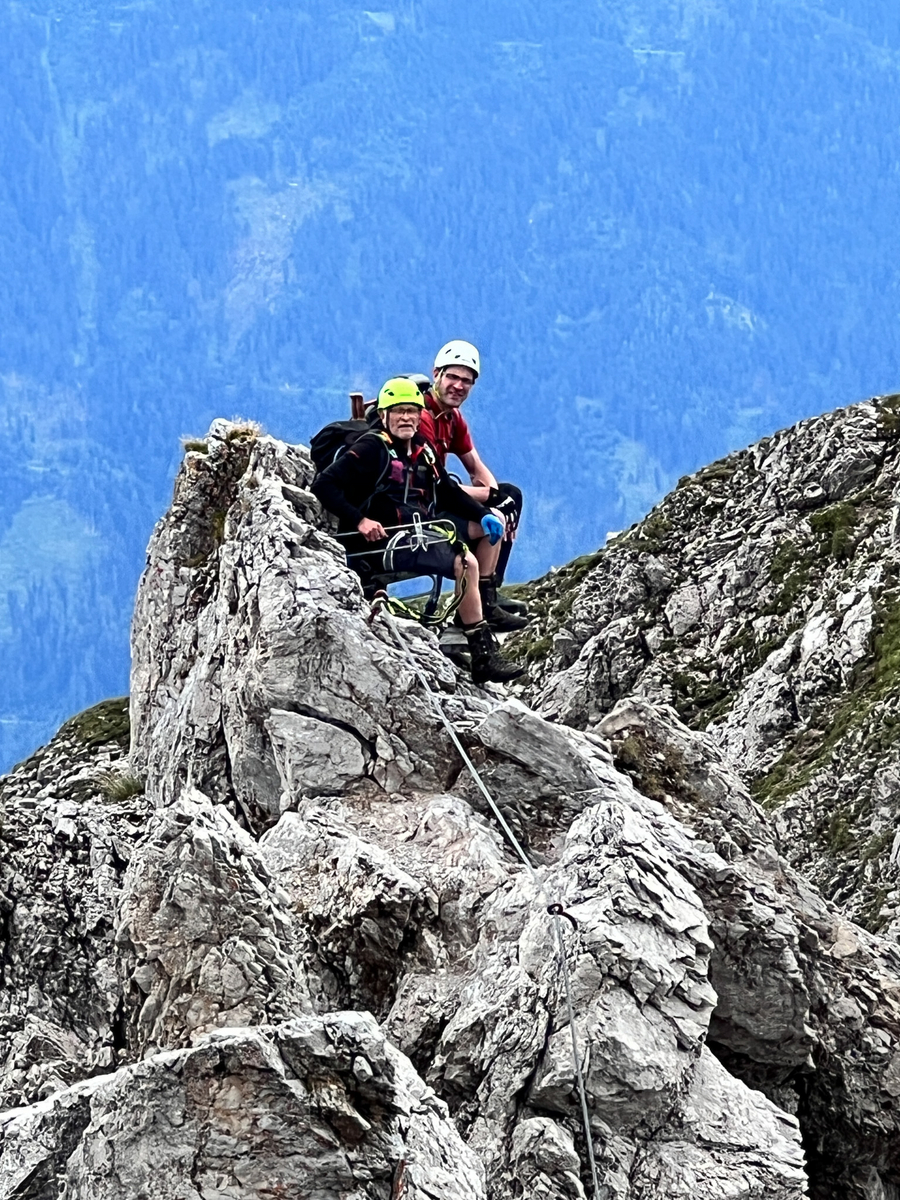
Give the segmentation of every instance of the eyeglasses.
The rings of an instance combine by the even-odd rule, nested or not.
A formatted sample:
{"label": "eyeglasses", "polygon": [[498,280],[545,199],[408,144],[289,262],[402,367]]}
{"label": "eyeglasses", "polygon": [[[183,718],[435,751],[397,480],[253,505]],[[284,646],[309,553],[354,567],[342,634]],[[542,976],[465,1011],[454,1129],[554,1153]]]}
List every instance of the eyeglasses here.
{"label": "eyeglasses", "polygon": [[450,372],[445,370],[442,374],[443,378],[453,383],[468,389],[474,386],[475,380],[469,379]]}

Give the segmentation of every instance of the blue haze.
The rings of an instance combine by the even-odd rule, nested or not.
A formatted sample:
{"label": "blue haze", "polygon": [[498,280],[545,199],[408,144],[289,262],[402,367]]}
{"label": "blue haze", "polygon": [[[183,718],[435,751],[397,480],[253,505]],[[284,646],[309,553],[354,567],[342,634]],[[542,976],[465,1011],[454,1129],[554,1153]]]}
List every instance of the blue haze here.
{"label": "blue haze", "polygon": [[128,687],[128,621],[148,535],[168,502],[183,435],[200,435],[215,415],[256,417],[275,435],[297,441],[345,410],[348,388],[374,389],[394,371],[426,369],[438,344],[455,335],[478,342],[486,366],[467,409],[485,460],[527,489],[529,508],[513,571],[524,579],[596,546],[647,511],[681,474],[794,420],[898,386],[900,224],[900,8],[888,0],[556,0],[401,0],[382,13],[316,0],[265,4],[6,0],[0,7],[0,434],[0,770],[32,750],[68,714]]}

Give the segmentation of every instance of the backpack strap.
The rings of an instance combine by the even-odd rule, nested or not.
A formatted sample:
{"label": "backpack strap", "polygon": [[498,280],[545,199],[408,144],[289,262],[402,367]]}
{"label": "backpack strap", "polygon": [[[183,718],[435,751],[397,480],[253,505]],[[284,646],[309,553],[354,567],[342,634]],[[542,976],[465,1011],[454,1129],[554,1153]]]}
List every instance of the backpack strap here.
{"label": "backpack strap", "polygon": [[415,458],[416,462],[420,459],[429,467],[435,480],[440,479],[440,474],[437,457],[433,448],[427,440],[423,440],[422,444],[417,448],[417,452]]}
{"label": "backpack strap", "polygon": [[386,452],[383,466],[377,479],[375,487],[362,506],[360,511],[367,512],[369,506],[375,495],[384,490],[384,482],[390,470],[392,463],[398,456],[388,433],[384,430],[370,429],[367,434],[362,434],[363,438],[371,436],[381,441]]}

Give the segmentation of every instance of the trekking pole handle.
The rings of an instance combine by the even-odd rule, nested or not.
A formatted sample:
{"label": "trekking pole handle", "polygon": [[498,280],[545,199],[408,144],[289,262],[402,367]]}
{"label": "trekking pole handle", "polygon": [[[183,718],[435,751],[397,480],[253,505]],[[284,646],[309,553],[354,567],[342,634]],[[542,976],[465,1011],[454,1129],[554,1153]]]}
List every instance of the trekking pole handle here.
{"label": "trekking pole handle", "polygon": [[359,392],[350,392],[349,395],[351,406],[351,419],[364,419],[365,415],[365,405],[364,394]]}

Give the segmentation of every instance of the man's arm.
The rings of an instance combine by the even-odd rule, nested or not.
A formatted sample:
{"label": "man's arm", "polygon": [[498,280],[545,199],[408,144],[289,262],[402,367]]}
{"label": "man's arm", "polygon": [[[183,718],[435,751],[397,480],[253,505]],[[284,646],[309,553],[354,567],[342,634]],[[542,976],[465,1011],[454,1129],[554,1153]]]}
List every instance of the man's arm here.
{"label": "man's arm", "polygon": [[471,494],[473,489],[463,487],[447,474],[444,468],[437,464],[438,477],[435,497],[439,511],[445,511],[479,524],[489,510]]}
{"label": "man's arm", "polygon": [[473,447],[469,452],[459,455],[460,460],[469,475],[471,483],[474,487],[497,488],[497,480],[480,458],[477,450]]}
{"label": "man's arm", "polygon": [[376,488],[386,452],[383,445],[375,438],[367,433],[314,479],[310,487],[325,508],[337,516],[344,527],[349,529],[358,528],[361,522],[366,519],[362,510],[366,501]]}

